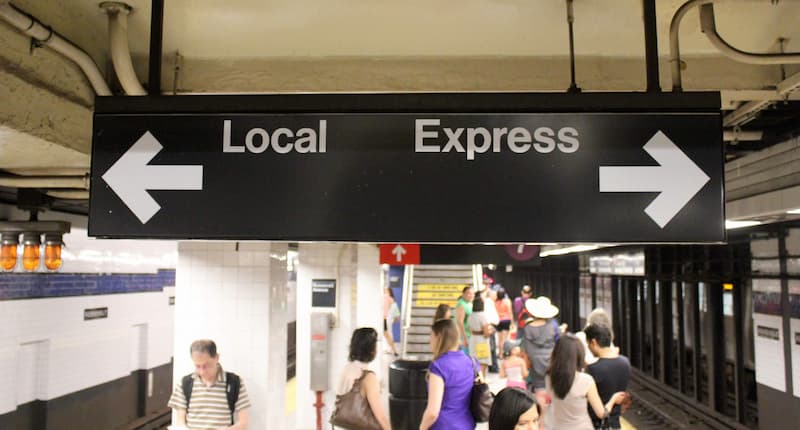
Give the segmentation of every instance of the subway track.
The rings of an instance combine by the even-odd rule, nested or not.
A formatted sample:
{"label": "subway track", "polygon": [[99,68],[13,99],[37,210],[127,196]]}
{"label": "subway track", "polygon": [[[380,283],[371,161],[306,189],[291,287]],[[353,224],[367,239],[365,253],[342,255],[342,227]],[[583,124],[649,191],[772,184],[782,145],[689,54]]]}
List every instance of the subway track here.
{"label": "subway track", "polygon": [[629,390],[633,398],[633,403],[628,411],[624,414],[624,418],[637,430],[660,429],[693,430],[749,430],[749,428],[700,404],[692,399],[682,395],[670,387],[666,387],[637,370],[633,369]]}

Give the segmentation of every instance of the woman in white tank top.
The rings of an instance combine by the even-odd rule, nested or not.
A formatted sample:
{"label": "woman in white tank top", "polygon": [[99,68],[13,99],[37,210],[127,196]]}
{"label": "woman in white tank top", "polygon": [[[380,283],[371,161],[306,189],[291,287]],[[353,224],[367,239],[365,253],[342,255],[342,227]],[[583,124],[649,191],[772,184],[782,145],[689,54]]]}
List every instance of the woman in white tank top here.
{"label": "woman in white tank top", "polygon": [[565,334],[559,338],[554,348],[550,365],[546,378],[546,389],[551,399],[551,422],[547,427],[557,430],[595,430],[588,413],[587,402],[598,417],[605,418],[614,405],[622,402],[627,394],[623,392],[615,393],[607,404],[603,405],[593,378],[589,375],[581,372],[585,366],[583,346],[578,338],[571,334]]}

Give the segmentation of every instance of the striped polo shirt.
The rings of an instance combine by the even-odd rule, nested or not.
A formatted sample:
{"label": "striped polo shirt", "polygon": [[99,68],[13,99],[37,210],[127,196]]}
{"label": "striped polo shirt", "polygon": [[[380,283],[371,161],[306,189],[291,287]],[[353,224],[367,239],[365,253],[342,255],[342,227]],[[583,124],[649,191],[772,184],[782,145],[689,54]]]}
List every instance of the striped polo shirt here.
{"label": "striped polo shirt", "polygon": [[[226,393],[226,375],[221,366],[218,365],[218,373],[216,382],[208,388],[196,373],[192,374],[194,381],[190,400],[191,404],[186,417],[186,424],[189,429],[196,430],[217,430],[231,425],[231,416]],[[168,407],[182,409],[187,409],[186,398],[180,380],[179,380],[168,403]],[[235,411],[239,411],[250,407],[250,403],[244,382],[240,377],[241,382],[238,399],[235,405]]]}

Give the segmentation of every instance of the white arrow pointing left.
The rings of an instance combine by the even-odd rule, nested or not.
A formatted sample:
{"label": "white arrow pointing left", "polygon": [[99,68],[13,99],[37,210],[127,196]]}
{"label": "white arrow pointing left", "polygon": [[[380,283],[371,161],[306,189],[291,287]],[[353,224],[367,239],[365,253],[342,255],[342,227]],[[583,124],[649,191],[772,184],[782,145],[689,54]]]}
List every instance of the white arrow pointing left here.
{"label": "white arrow pointing left", "polygon": [[642,148],[661,166],[634,166],[618,167],[604,166],[599,168],[599,192],[661,192],[645,209],[645,212],[662,228],[697,194],[711,178],[704,172],[662,132],[658,131]]}
{"label": "white arrow pointing left", "polygon": [[202,190],[203,180],[203,166],[199,165],[187,166],[165,165],[147,165],[160,152],[163,147],[148,130],[134,144],[102,177],[111,188],[140,220],[145,225],[162,207],[150,196],[147,190]]}
{"label": "white arrow pointing left", "polygon": [[402,261],[402,256],[406,254],[407,252],[405,248],[398,244],[394,249],[393,247],[392,254],[396,255],[396,260],[398,263]]}

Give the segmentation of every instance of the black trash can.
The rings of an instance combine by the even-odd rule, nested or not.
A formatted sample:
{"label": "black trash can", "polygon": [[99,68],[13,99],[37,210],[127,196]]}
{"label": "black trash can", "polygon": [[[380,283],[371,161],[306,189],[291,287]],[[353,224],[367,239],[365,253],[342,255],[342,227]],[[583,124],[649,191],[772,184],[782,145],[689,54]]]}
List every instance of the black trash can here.
{"label": "black trash can", "polygon": [[389,404],[391,425],[393,430],[415,430],[419,428],[427,402],[427,388],[426,375],[431,361],[396,360],[389,367]]}

